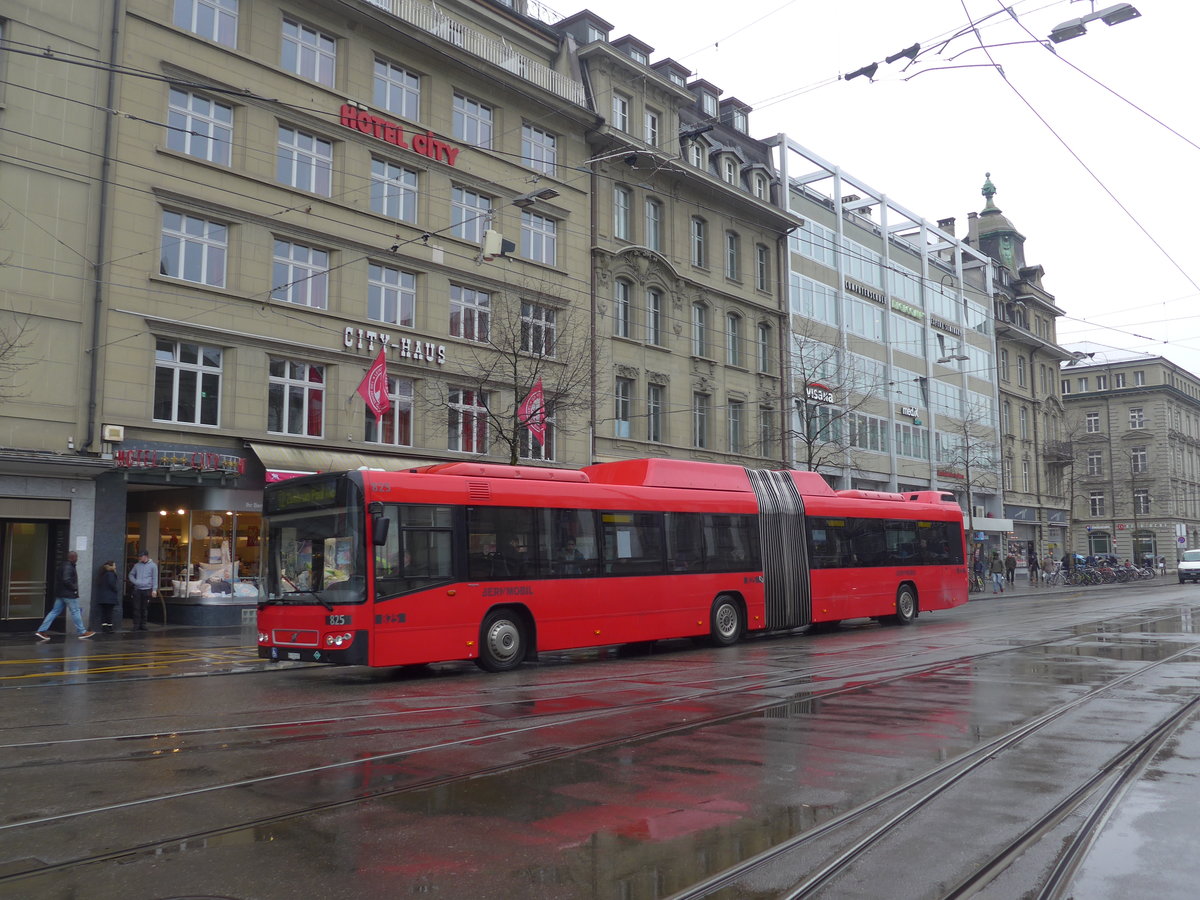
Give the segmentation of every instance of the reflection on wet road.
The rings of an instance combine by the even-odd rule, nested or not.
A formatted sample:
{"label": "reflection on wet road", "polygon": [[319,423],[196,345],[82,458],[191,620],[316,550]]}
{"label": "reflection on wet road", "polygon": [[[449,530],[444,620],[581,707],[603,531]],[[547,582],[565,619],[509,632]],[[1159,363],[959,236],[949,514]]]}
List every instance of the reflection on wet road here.
{"label": "reflection on wet road", "polygon": [[[982,896],[1013,897],[1037,891],[1076,832],[1104,847],[1114,829],[1142,854],[1081,855],[1067,874],[1089,886],[1117,873],[1128,886],[1161,838],[1153,824],[1200,800],[1188,753],[1200,749],[1190,710],[1200,666],[1192,593],[1161,585],[1151,591],[977,602],[896,629],[863,622],[827,634],[774,636],[719,650],[673,644],[640,654],[609,651],[544,656],[541,663],[493,677],[456,663],[403,672],[298,667],[233,678],[109,678],[104,672],[239,670],[241,648],[225,644],[154,654],[86,653],[91,680],[63,678],[66,656],[5,658],[0,683],[6,700],[0,759],[11,795],[0,823],[0,897],[217,895],[231,897],[393,897],[416,893],[453,897],[652,898],[679,896],[955,897],[968,884]],[[1178,858],[1156,871],[1156,897],[1191,897],[1197,863]],[[1126,749],[1158,733],[1137,766]]]}

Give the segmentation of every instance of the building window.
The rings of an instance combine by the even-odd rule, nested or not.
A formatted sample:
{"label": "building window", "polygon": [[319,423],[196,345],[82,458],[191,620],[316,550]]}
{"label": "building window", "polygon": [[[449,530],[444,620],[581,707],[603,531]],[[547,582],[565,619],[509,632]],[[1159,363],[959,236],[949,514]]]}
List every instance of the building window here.
{"label": "building window", "polygon": [[653,442],[661,442],[663,433],[662,428],[664,401],[664,386],[657,384],[648,384],[647,389],[647,440]]}
{"label": "building window", "polygon": [[557,222],[554,220],[526,210],[521,213],[521,255],[529,260],[552,266],[556,263]]}
{"label": "building window", "polygon": [[521,308],[521,351],[541,357],[554,358],[556,349],[556,311],[548,306],[522,301]]}
{"label": "building window", "polygon": [[1027,458],[1022,461],[1022,491],[1028,494],[1031,490],[1031,479],[1030,462]]}
{"label": "building window", "polygon": [[614,187],[614,237],[623,240],[632,240],[631,217],[631,208],[633,198],[631,188],[619,185]]}
{"label": "building window", "polygon": [[219,422],[222,363],[222,349],[190,343],[157,339],[156,344],[153,419],[159,421],[198,425],[217,426]]}
{"label": "building window", "polygon": [[631,434],[631,414],[634,384],[631,378],[616,377],[614,391],[614,436],[618,438],[628,438]]}
{"label": "building window", "polygon": [[692,305],[692,355],[703,357],[707,355],[708,339],[708,310],[703,304],[697,303]]}
{"label": "building window", "polygon": [[1103,476],[1103,451],[1095,450],[1087,452],[1087,474],[1090,476]]}
{"label": "building window", "polygon": [[1013,472],[1013,458],[1010,456],[1004,458],[1002,469],[1002,484],[1003,490],[1010,491],[1014,489]]}
{"label": "building window", "polygon": [[160,274],[210,286],[224,287],[226,283],[226,259],[228,243],[228,229],[225,225],[193,216],[164,210],[161,243]]}
{"label": "building window", "polygon": [[701,108],[705,115],[715,118],[718,114],[718,101],[716,96],[708,92],[701,92]]}
{"label": "building window", "polygon": [[277,180],[281,183],[305,191],[330,197],[333,155],[332,142],[298,130],[281,126],[278,133],[277,164]]}
{"label": "building window", "polygon": [[1099,412],[1089,412],[1085,414],[1085,429],[1087,433],[1099,433],[1101,429]]}
{"label": "building window", "polygon": [[382,59],[376,58],[374,64],[374,105],[410,121],[417,121],[420,117],[420,94],[421,84],[420,77],[399,66]]}
{"label": "building window", "polygon": [[740,239],[738,233],[727,230],[725,244],[725,274],[728,279],[735,280],[740,279]]}
{"label": "building window", "polygon": [[736,314],[731,313],[726,316],[726,338],[727,360],[729,365],[738,367],[742,366],[742,318]]}
{"label": "building window", "polygon": [[754,192],[755,197],[764,201],[769,201],[768,181],[765,175],[757,174],[753,178]]}
{"label": "building window", "polygon": [[175,0],[173,22],[175,26],[186,30],[206,39],[233,48],[237,45],[238,0]]}
{"label": "building window", "polygon": [[998,374],[1001,382],[1009,382],[1009,354],[1007,349],[1003,348],[999,349],[998,366]]}
{"label": "building window", "polygon": [[537,171],[553,175],[556,169],[556,136],[548,131],[525,123],[522,128],[522,156],[526,165]]}
{"label": "building window", "polygon": [[1023,387],[1026,386],[1027,380],[1027,367],[1026,358],[1022,355],[1017,355],[1017,367],[1018,385]]}
{"label": "building window", "polygon": [[1050,383],[1049,370],[1047,366],[1043,364],[1039,366],[1040,384],[1040,388],[1043,395],[1049,394],[1050,390]]}
{"label": "building window", "polygon": [[1125,373],[1116,373],[1114,376],[1114,384],[1115,388],[1126,388],[1126,377]]}
{"label": "building window", "polygon": [[1071,384],[1069,379],[1062,379],[1060,385],[1062,394],[1067,395],[1072,393],[1071,388]]}
{"label": "building window", "polygon": [[1096,389],[1099,391],[1103,391],[1108,389],[1108,375],[1096,375]]}
{"label": "building window", "polygon": [[306,25],[285,18],[283,22],[281,48],[281,68],[315,82],[332,87],[335,80],[336,42],[334,38]]}
{"label": "building window", "polygon": [[691,261],[693,265],[702,267],[707,265],[706,244],[706,223],[704,219],[697,217],[692,217],[690,221],[690,235]]}
{"label": "building window", "polygon": [[400,446],[412,446],[412,426],[414,385],[410,379],[389,376],[387,380],[390,406],[378,420],[373,414],[366,417],[364,440],[368,442]]}
{"label": "building window", "polygon": [[652,146],[658,146],[659,142],[660,121],[660,117],[658,113],[647,109],[644,115],[644,139],[646,143]]}
{"label": "building window", "polygon": [[728,400],[727,405],[728,449],[729,453],[742,453],[744,448],[744,403],[739,400]]}
{"label": "building window", "polygon": [[612,126],[617,129],[625,132],[629,132],[630,106],[630,99],[622,94],[614,92],[612,100]]}
{"label": "building window", "polygon": [[1143,488],[1138,488],[1133,491],[1133,510],[1135,515],[1149,515],[1151,512],[1151,501],[1149,489]]}
{"label": "building window", "polygon": [[472,145],[483,148],[491,148],[493,136],[493,109],[488,106],[456,92],[453,97],[453,107],[452,124],[453,136]]}
{"label": "building window", "polygon": [[1148,472],[1148,461],[1147,448],[1144,446],[1137,446],[1130,449],[1131,474],[1144,474]]}
{"label": "building window", "polygon": [[769,373],[772,369],[771,365],[772,355],[772,330],[770,325],[766,323],[760,323],[757,328],[757,359],[759,373]]}
{"label": "building window", "polygon": [[463,388],[450,388],[448,399],[448,449],[452,451],[475,453],[485,453],[488,445],[488,396],[486,392]]}
{"label": "building window", "polygon": [[327,309],[328,303],[329,252],[293,242],[277,240],[274,243],[272,299],[278,300],[319,309]]}
{"label": "building window", "polygon": [[480,243],[489,221],[492,208],[492,201],[490,197],[455,185],[452,189],[451,212],[451,234],[464,240]]}
{"label": "building window", "polygon": [[743,133],[748,133],[748,116],[743,110],[734,110],[732,116],[732,124],[735,129]]}
{"label": "building window", "polygon": [[1145,427],[1145,421],[1143,408],[1130,408],[1129,413],[1129,427],[1132,429],[1141,429]]}
{"label": "building window", "polygon": [[1087,377],[1079,377],[1078,380],[1078,392],[1082,393],[1089,391],[1089,381]]}
{"label": "building window", "polygon": [[764,245],[758,244],[756,248],[755,273],[755,286],[757,290],[764,291],[769,290],[770,282],[770,254],[769,249]]}
{"label": "building window", "polygon": [[1134,371],[1133,376],[1133,380],[1134,386],[1145,386],[1145,372],[1140,370],[1138,371]]}
{"label": "building window", "polygon": [[631,294],[632,288],[630,283],[622,279],[617,279],[614,284],[614,335],[623,338],[630,338],[632,329]]}
{"label": "building window", "polygon": [[693,446],[706,449],[709,445],[708,431],[709,433],[710,399],[709,395],[702,393],[693,393]]}
{"label": "building window", "polygon": [[736,185],[738,182],[738,168],[735,160],[727,157],[723,162],[722,170],[724,180],[731,185]]}
{"label": "building window", "polygon": [[370,207],[373,212],[406,222],[415,222],[417,215],[418,173],[378,158],[372,158],[372,178],[370,190]]}
{"label": "building window", "polygon": [[395,268],[374,264],[368,264],[368,317],[372,320],[407,327],[414,327],[416,278],[414,274]]}
{"label": "building window", "polygon": [[705,146],[698,141],[693,140],[689,144],[687,154],[687,158],[691,165],[702,170],[706,168],[705,157]]}
{"label": "building window", "polygon": [[1028,415],[1028,408],[1022,405],[1019,409],[1019,435],[1022,440],[1029,440],[1028,426],[1029,424]]}
{"label": "building window", "polygon": [[486,342],[489,337],[490,315],[490,293],[472,289],[451,283],[450,288],[450,320],[449,329],[451,336],[477,342]]}
{"label": "building window", "polygon": [[232,107],[191,92],[170,88],[169,93],[169,102],[166,144],[169,149],[224,166],[230,165],[233,118]]}
{"label": "building window", "polygon": [[655,288],[649,288],[646,293],[646,342],[652,345],[662,346],[663,293]]}
{"label": "building window", "polygon": [[1012,435],[1011,410],[1011,401],[1005,400],[1002,405],[1002,430],[1005,435]]}
{"label": "building window", "polygon": [[662,252],[662,240],[663,208],[662,203],[654,199],[646,199],[645,204],[645,243],[648,248],[657,252]]}
{"label": "building window", "polygon": [[323,433],[323,411],[325,376],[324,367],[287,359],[271,358],[269,364],[268,420],[267,429],[271,433],[321,437]]}
{"label": "building window", "polygon": [[759,408],[759,439],[758,456],[768,456],[772,454],[774,442],[774,431],[773,427],[774,411],[772,407],[765,406]]}

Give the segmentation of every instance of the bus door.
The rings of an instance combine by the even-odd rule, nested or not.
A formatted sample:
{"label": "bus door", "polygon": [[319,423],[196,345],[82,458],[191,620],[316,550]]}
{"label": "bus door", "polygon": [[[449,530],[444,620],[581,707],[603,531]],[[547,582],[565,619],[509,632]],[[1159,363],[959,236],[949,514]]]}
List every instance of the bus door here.
{"label": "bus door", "polygon": [[760,541],[763,570],[766,617],[765,628],[782,629],[809,625],[812,621],[812,607],[803,498],[789,474],[781,471],[746,469],[758,501]]}

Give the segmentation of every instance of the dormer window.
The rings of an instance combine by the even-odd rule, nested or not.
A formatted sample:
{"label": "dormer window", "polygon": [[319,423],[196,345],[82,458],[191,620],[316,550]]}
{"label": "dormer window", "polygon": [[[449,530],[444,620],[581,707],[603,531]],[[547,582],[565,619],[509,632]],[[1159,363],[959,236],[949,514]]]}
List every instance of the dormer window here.
{"label": "dormer window", "polygon": [[755,197],[764,201],[768,200],[768,184],[767,177],[760,173],[755,175],[753,181]]}
{"label": "dormer window", "polygon": [[672,71],[668,73],[668,77],[671,82],[681,87],[686,86],[686,80],[685,76],[677,72]]}
{"label": "dormer window", "polygon": [[701,103],[703,112],[707,115],[715,118],[718,114],[718,100],[716,95],[706,92],[701,93]]}
{"label": "dormer window", "polygon": [[727,183],[735,185],[738,183],[738,168],[736,160],[730,157],[726,157],[723,161],[722,168],[722,177]]}
{"label": "dormer window", "polygon": [[743,133],[748,133],[748,118],[746,112],[739,110],[734,110],[732,117],[732,124],[735,129]]}
{"label": "dormer window", "polygon": [[704,145],[697,141],[691,141],[688,147],[688,159],[690,164],[699,169],[705,169],[705,149]]}
{"label": "dormer window", "polygon": [[587,26],[586,33],[587,43],[607,40],[607,33],[596,27],[590,24]]}
{"label": "dormer window", "polygon": [[628,56],[635,61],[643,65],[648,65],[648,55],[638,49],[630,46],[627,50]]}

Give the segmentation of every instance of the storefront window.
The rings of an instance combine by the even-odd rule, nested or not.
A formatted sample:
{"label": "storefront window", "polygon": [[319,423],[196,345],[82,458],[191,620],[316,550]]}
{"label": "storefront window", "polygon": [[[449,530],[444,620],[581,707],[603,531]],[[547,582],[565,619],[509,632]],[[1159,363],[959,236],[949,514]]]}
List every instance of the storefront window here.
{"label": "storefront window", "polygon": [[160,588],[170,597],[215,600],[252,600],[258,593],[257,581],[259,566],[261,519],[259,514],[216,510],[162,509],[158,512]]}

